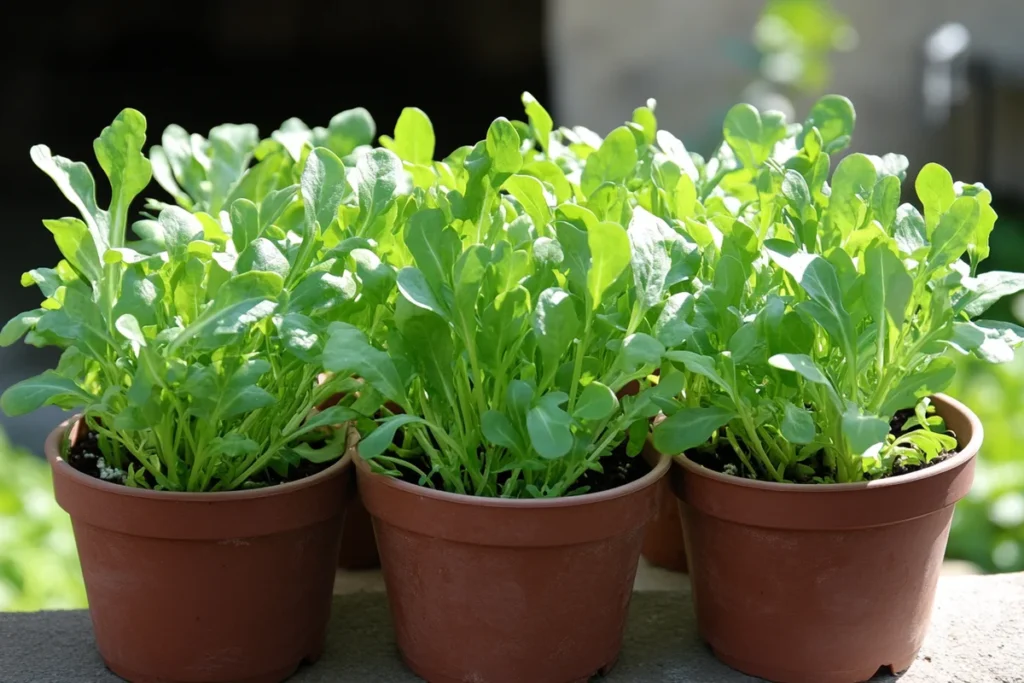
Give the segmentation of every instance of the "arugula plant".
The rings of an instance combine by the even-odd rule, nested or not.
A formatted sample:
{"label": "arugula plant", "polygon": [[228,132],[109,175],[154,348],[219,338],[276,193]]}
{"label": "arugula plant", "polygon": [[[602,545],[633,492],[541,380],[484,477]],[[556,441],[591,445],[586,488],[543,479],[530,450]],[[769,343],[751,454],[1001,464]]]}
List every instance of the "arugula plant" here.
{"label": "arugula plant", "polygon": [[[394,288],[371,331],[342,321],[331,325],[323,359],[328,371],[358,374],[390,408],[365,427],[358,451],[380,472],[408,476],[423,485],[480,496],[555,497],[588,491],[585,474],[602,470],[602,459],[621,446],[631,456],[638,455],[661,403],[682,389],[682,372],[654,377],[671,332],[661,319],[668,295],[687,288],[699,256],[696,245],[648,210],[693,212],[696,195],[693,179],[676,171],[666,192],[651,166],[656,156],[661,166],[675,165],[655,143],[656,125],[651,107],[640,108],[633,121],[605,137],[554,128],[549,113],[528,93],[523,96],[528,122],[495,119],[482,142],[458,149],[442,161],[430,161],[433,139],[428,118],[418,110],[405,110],[392,138],[381,138],[413,178],[414,190],[394,211],[395,221],[371,230],[358,220],[343,225],[340,245],[367,238],[394,273]],[[684,165],[694,165],[680,142],[673,150]]]}
{"label": "arugula plant", "polygon": [[927,463],[957,446],[928,404],[927,397],[946,388],[956,371],[948,349],[996,363],[1009,361],[1024,338],[1022,328],[1006,323],[974,319],[1001,297],[1024,289],[1024,275],[1007,272],[978,273],[996,219],[989,192],[980,185],[956,183],[942,166],[926,164],[914,184],[925,213],[900,202],[908,161],[900,155],[846,155],[829,179],[830,155],[848,146],[855,112],[845,97],[829,96],[818,102],[803,125],[788,126],[779,115],[738,104],[725,120],[725,139],[757,195],[707,208],[709,217],[704,227],[714,235],[703,256],[709,284],[696,289],[686,320],[694,333],[665,355],[668,362],[687,372],[687,385],[654,433],[657,446],[675,453],[706,447],[734,458],[744,476],[780,481],[848,482],[891,475]]}
{"label": "arugula plant", "polygon": [[[354,418],[361,407],[355,391],[359,383],[349,375],[336,375],[318,384],[327,325],[362,313],[367,284],[350,265],[359,258],[333,251],[339,216],[363,212],[347,179],[362,178],[357,187],[381,182],[368,151],[349,170],[332,150],[306,143],[292,161],[302,170],[295,184],[261,183],[268,157],[245,170],[239,156],[222,150],[243,139],[246,150],[256,133],[244,127],[214,129],[208,147],[193,138],[192,153],[209,155],[205,175],[176,200],[195,209],[162,205],[157,216],[134,223],[140,241],[127,242],[127,218],[131,201],[149,185],[152,164],[143,153],[147,121],[139,112],[126,108],[95,142],[96,158],[110,182],[112,201],[106,209],[97,204],[94,180],[86,164],[55,156],[44,146],[33,147],[32,158],[77,209],[82,217],[44,221],[64,257],[55,268],[33,268],[21,278],[24,286],[37,285],[45,298],[39,308],[16,316],[0,331],[0,343],[8,345],[24,336],[28,343],[64,349],[57,368],[9,387],[0,400],[7,414],[22,414],[48,404],[82,411],[87,426],[97,435],[104,477],[127,485],[179,491],[224,490],[263,485],[284,477],[303,460],[321,464],[338,458],[345,448],[345,430],[329,428]],[[316,414],[314,408],[338,393],[345,396],[343,403]],[[169,150],[163,156],[182,160]]]}

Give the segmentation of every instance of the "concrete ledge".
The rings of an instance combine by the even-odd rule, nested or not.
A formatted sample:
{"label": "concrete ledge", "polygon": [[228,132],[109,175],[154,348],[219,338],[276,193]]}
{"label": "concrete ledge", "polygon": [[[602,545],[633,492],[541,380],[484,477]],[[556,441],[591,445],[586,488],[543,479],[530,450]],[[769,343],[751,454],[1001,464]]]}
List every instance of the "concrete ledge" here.
{"label": "concrete ledge", "polygon": [[[898,681],[902,683],[1024,683],[1024,574],[989,576],[943,577],[932,627],[917,663]],[[756,680],[737,673],[718,663],[696,637],[689,589],[641,592],[634,594],[625,646],[617,667],[605,680],[611,683],[742,683]],[[0,614],[0,682],[5,683],[114,683],[120,679],[107,672],[94,649],[88,615],[85,611]],[[378,592],[361,592],[336,596],[326,655],[318,664],[303,669],[291,680],[295,683],[410,683],[419,680],[405,670],[397,656],[385,596]],[[890,676],[877,681],[896,681]]]}

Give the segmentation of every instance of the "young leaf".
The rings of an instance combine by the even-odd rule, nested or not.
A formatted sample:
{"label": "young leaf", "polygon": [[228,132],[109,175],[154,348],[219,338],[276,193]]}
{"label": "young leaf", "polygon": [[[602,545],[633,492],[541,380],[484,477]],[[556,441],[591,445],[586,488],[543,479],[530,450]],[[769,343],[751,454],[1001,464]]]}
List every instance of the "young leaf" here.
{"label": "young leaf", "polygon": [[924,209],[926,224],[926,236],[931,237],[937,226],[940,218],[948,211],[954,202],[955,196],[953,181],[949,172],[940,165],[933,163],[927,163],[920,171],[915,181],[915,189]]}
{"label": "young leaf", "polygon": [[518,134],[512,124],[506,118],[500,117],[493,121],[487,132],[486,143],[487,153],[491,160],[491,169],[501,174],[515,174],[521,169],[523,162]]}
{"label": "young leaf", "polygon": [[980,205],[975,197],[961,197],[953,201],[948,211],[941,216],[931,236],[932,244],[928,256],[928,263],[933,269],[947,266],[958,260],[967,250],[976,231],[980,216]]}
{"label": "young leaf", "polygon": [[620,126],[612,131],[601,144],[599,149],[588,157],[581,178],[580,185],[585,196],[589,196],[604,182],[618,183],[628,177],[633,171],[637,163],[636,139],[630,129],[624,126]]}
{"label": "young leaf", "polygon": [[488,410],[482,415],[481,424],[484,437],[494,445],[508,449],[517,455],[521,455],[525,449],[521,436],[507,416],[494,410]]}
{"label": "young leaf", "polygon": [[806,379],[814,383],[831,386],[830,381],[814,363],[813,359],[807,355],[799,354],[777,354],[769,358],[769,363],[774,367],[784,370],[798,373]]}
{"label": "young leaf", "polygon": [[715,432],[736,416],[735,412],[721,407],[701,407],[699,408],[683,408],[656,425],[653,431],[654,445],[660,452],[670,454],[680,454],[707,442]]}
{"label": "young leaf", "polygon": [[842,419],[842,428],[853,452],[859,455],[868,451],[872,446],[884,442],[889,432],[889,425],[886,421],[871,415],[862,415],[854,405],[844,412]]}
{"label": "young leaf", "polygon": [[557,459],[567,455],[572,448],[573,438],[570,428],[572,420],[568,413],[559,407],[559,403],[564,403],[567,397],[559,393],[554,400],[544,400],[553,398],[557,395],[548,395],[541,398],[537,405],[530,409],[527,415],[527,428],[532,446],[541,457],[547,459]]}
{"label": "young leaf", "polygon": [[386,148],[397,154],[400,158],[411,163],[423,165],[428,165],[432,162],[435,148],[435,134],[429,117],[420,109],[413,107],[407,107],[402,110],[395,127],[395,134],[394,139],[387,136],[381,136],[380,143]]}
{"label": "young leaf", "polygon": [[401,427],[411,424],[426,424],[422,418],[407,414],[398,414],[381,420],[374,431],[360,439],[358,446],[358,453],[365,459],[370,460],[385,452],[391,445],[396,433]]}
{"label": "young leaf", "polygon": [[328,327],[328,337],[323,356],[324,369],[335,373],[346,371],[353,372],[367,381],[375,389],[390,400],[400,405],[405,405],[405,388],[396,368],[388,354],[371,346],[365,334],[357,328],[347,323],[335,322]]}
{"label": "young leaf", "polygon": [[547,154],[549,149],[551,133],[553,129],[553,122],[551,116],[543,106],[528,92],[522,93],[522,100],[529,122],[540,145],[543,152]]}
{"label": "young leaf", "polygon": [[537,346],[540,351],[545,375],[552,376],[559,364],[561,358],[569,348],[577,335],[580,325],[579,319],[569,293],[559,288],[548,288],[541,292],[537,301],[532,320]]}
{"label": "young leaf", "polygon": [[602,304],[605,292],[618,278],[630,262],[631,252],[628,234],[618,223],[602,222],[588,228],[587,239],[591,259],[590,268],[587,274],[587,288],[590,296],[591,308],[596,311]]}
{"label": "young leaf", "polygon": [[581,393],[576,403],[572,416],[580,420],[602,420],[608,418],[618,406],[618,399],[610,388],[600,382],[594,381],[587,385]]}
{"label": "young leaf", "polygon": [[796,406],[790,403],[785,403],[784,416],[781,426],[781,433],[786,440],[794,444],[806,444],[812,442],[815,436],[815,426],[812,415],[805,409]]}

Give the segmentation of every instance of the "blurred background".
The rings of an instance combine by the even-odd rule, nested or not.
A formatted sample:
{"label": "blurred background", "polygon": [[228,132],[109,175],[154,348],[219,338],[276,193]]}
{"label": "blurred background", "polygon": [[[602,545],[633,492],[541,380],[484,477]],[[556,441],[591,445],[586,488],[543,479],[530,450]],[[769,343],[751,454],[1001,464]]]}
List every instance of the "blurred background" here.
{"label": "blurred background", "polygon": [[[738,100],[781,111],[801,121],[811,102],[826,91],[844,94],[854,102],[858,116],[852,149],[868,153],[899,152],[911,158],[911,177],[926,161],[939,161],[963,181],[980,181],[992,190],[999,219],[988,269],[1024,269],[1024,130],[1016,125],[1024,113],[1024,3],[1020,0],[681,0],[393,0],[384,6],[323,0],[196,0],[158,1],[94,0],[88,3],[54,2],[19,7],[18,17],[0,11],[0,128],[8,133],[0,149],[0,202],[7,241],[0,253],[0,318],[37,306],[37,290],[19,287],[20,274],[28,268],[56,263],[59,254],[39,220],[68,214],[64,198],[28,158],[29,146],[42,141],[58,154],[93,164],[92,140],[122,107],[133,106],[148,116],[151,143],[170,122],[203,134],[219,122],[256,123],[264,137],[293,115],[320,126],[341,110],[363,105],[375,116],[379,133],[390,133],[402,107],[416,105],[431,115],[437,138],[437,157],[482,138],[490,121],[500,115],[521,119],[520,93],[527,89],[549,108],[557,125],[584,125],[604,135],[650,97],[656,98],[659,124],[705,156],[720,143],[723,114]],[[15,419],[0,417],[0,611],[85,606],[69,521],[52,499],[48,468],[39,456],[45,436],[62,417],[56,408]],[[972,572],[1024,571],[1024,356],[1017,361],[1000,367],[965,362],[951,393],[978,411],[987,431],[974,490],[958,507],[947,555]],[[56,352],[20,344],[0,350],[0,390],[55,363]],[[991,310],[990,316],[1021,322],[1023,298]]]}

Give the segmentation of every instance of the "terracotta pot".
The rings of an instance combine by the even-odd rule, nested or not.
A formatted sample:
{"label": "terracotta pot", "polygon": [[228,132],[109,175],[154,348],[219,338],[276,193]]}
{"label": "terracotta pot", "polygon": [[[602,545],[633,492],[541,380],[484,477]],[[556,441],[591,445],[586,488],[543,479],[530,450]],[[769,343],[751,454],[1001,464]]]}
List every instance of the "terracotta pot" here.
{"label": "terracotta pot", "polygon": [[642,555],[651,565],[673,571],[686,573],[687,569],[687,558],[678,506],[667,477],[658,486],[658,502],[656,514],[646,526],[642,549]]}
{"label": "terracotta pot", "polygon": [[379,568],[380,562],[372,522],[369,514],[362,503],[361,498],[357,495],[351,502],[346,513],[338,562],[338,567],[347,570],[363,570]]}
{"label": "terracotta pot", "polygon": [[652,452],[653,470],[639,480],[609,491],[558,499],[518,500],[477,497],[440,492],[372,473],[366,462],[356,458],[360,492],[373,519],[399,650],[408,667],[431,683],[557,683],[582,682],[611,668],[619,655],[645,524],[655,512],[657,483],[668,471],[669,461]]}
{"label": "terracotta pot", "polygon": [[70,420],[49,434],[45,449],[53,470],[56,500],[71,516],[99,652],[112,672],[135,683],[274,683],[284,680],[303,662],[318,659],[324,647],[344,510],[354,491],[350,456],[306,479],[263,489],[212,493],[184,493],[141,490],[104,482],[75,470],[61,458],[63,438]]}
{"label": "terracotta pot", "polygon": [[867,483],[824,485],[780,484],[747,480],[707,470],[677,456],[670,481],[680,501],[699,631],[721,661],[743,672],[781,683],[853,683],[870,679],[882,667],[901,672],[912,664],[927,629],[955,503],[966,495],[973,481],[975,458],[984,436],[978,418],[959,402],[939,394],[932,401],[958,438],[961,451],[949,460],[917,472]]}

